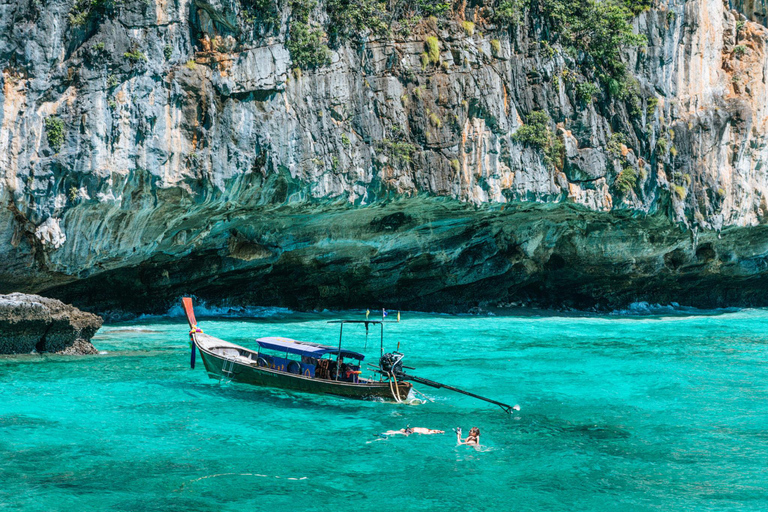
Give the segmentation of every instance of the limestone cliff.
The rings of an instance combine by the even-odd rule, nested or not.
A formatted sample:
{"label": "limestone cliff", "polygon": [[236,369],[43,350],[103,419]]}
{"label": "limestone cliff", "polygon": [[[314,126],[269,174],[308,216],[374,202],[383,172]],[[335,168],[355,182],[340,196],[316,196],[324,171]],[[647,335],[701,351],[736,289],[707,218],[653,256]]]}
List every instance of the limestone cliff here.
{"label": "limestone cliff", "polygon": [[[765,304],[766,253],[768,101],[765,8],[761,1],[661,0],[635,12],[630,26],[645,42],[621,46],[619,56],[628,77],[621,85],[557,32],[562,29],[531,3],[521,5],[517,21],[499,22],[500,2],[455,2],[442,15],[392,18],[386,31],[363,28],[343,39],[326,2],[247,0],[0,0],[0,205],[0,290],[44,293],[87,308],[147,311],[163,308],[184,292],[210,299],[305,308],[385,306],[447,309],[487,302],[532,301],[543,305],[612,306],[637,300],[712,305]],[[328,54],[304,66],[295,42],[315,30]],[[425,1],[387,3],[389,9],[411,9]]]}

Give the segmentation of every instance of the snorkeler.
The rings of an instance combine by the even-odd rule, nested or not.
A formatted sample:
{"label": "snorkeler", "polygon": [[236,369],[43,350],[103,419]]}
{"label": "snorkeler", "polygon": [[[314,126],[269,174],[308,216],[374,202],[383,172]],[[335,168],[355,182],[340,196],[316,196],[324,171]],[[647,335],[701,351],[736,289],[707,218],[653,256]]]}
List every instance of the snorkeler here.
{"label": "snorkeler", "polygon": [[462,445],[473,445],[478,446],[480,445],[479,441],[480,431],[478,427],[472,427],[466,439],[462,440],[461,436],[462,430],[459,426],[455,429],[457,436],[457,444]]}
{"label": "snorkeler", "polygon": [[408,426],[404,428],[399,430],[391,430],[379,435],[383,436],[396,435],[402,434],[407,436],[414,433],[419,434],[423,434],[427,435],[434,434],[442,434],[445,432],[441,430],[436,430],[418,427],[412,427]]}

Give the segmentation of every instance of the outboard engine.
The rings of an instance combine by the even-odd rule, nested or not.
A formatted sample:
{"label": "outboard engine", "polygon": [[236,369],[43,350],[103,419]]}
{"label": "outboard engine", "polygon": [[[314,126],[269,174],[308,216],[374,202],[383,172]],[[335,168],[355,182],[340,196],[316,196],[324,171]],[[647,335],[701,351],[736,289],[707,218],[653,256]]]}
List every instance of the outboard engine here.
{"label": "outboard engine", "polygon": [[386,353],[381,356],[379,363],[382,372],[389,375],[393,375],[397,377],[403,375],[402,361],[404,354],[397,352],[392,353]]}

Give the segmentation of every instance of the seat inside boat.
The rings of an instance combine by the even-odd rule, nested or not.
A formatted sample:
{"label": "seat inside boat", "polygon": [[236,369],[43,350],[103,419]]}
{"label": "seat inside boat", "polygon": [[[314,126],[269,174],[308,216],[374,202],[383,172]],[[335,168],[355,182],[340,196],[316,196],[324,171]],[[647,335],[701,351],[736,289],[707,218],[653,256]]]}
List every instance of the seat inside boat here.
{"label": "seat inside boat", "polygon": [[256,354],[251,352],[237,349],[230,347],[214,347],[211,351],[216,354],[239,363],[249,365],[256,365]]}

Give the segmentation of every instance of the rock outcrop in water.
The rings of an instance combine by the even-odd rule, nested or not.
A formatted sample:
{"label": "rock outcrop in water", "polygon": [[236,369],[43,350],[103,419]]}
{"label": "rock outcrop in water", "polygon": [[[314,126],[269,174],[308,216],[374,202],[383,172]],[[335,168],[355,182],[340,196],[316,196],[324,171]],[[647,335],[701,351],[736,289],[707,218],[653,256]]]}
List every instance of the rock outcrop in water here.
{"label": "rock outcrop in water", "polygon": [[569,40],[540,7],[520,10],[519,21],[499,22],[503,2],[457,2],[446,15],[391,18],[386,34],[365,27],[342,39],[330,8],[343,2],[200,0],[95,1],[25,0],[0,4],[0,106],[0,258],[0,291],[38,291],[96,309],[162,310],[184,292],[212,300],[306,308],[383,306],[443,309],[522,300],[542,305],[613,306],[639,300],[709,306],[765,303],[768,198],[768,104],[765,18],[757,2],[735,2],[733,11],[721,0],[647,0],[630,21],[646,44],[627,44],[616,58],[630,73],[625,81],[613,66]]}
{"label": "rock outcrop in water", "polygon": [[0,296],[0,354],[26,354],[34,351],[73,355],[78,354],[96,354],[97,350],[89,341],[102,325],[102,319],[94,314],[88,313],[54,299],[19,293],[14,293]]}

